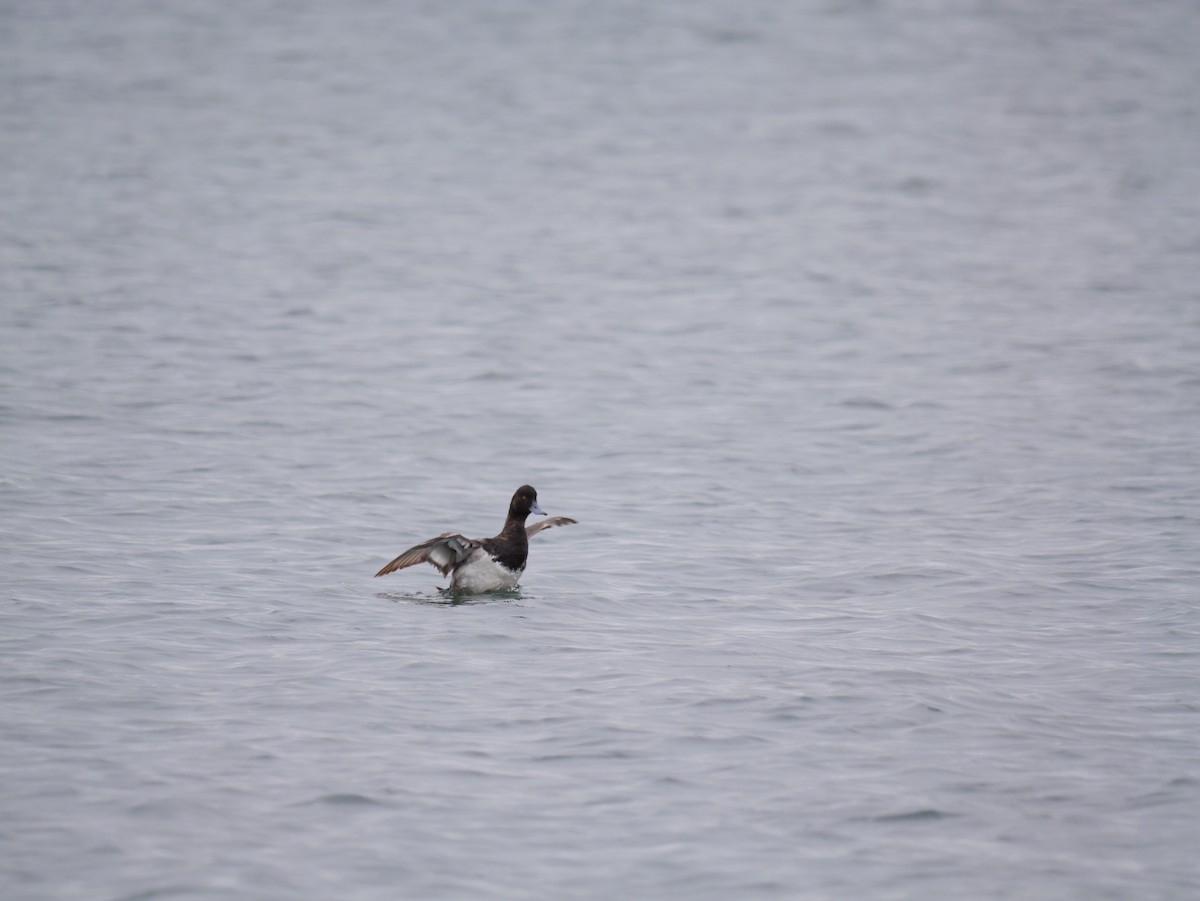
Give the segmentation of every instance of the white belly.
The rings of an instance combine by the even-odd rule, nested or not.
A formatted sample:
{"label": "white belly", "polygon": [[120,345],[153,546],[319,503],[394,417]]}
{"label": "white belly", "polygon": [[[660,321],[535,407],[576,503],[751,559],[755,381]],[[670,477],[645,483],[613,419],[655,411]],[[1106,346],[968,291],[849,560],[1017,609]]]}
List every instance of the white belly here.
{"label": "white belly", "polygon": [[467,561],[453,572],[450,588],[455,591],[476,592],[484,592],[516,588],[522,571],[512,571],[500,565],[481,549],[476,549]]}

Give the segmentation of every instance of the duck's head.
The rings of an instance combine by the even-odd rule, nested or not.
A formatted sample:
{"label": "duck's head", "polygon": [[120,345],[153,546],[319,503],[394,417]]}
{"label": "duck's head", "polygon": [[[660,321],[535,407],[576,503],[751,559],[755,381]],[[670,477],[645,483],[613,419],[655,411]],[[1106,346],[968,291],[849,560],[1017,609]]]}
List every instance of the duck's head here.
{"label": "duck's head", "polygon": [[515,492],[510,503],[509,518],[523,520],[531,514],[546,515],[537,503],[537,492],[532,486],[523,485]]}

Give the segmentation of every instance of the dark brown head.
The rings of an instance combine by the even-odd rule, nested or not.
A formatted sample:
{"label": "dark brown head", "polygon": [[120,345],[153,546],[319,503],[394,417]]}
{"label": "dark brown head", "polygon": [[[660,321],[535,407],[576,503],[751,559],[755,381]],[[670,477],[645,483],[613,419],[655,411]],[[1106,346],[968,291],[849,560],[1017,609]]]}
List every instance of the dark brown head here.
{"label": "dark brown head", "polygon": [[546,515],[537,502],[537,492],[532,486],[523,485],[516,491],[511,500],[508,514],[509,518],[523,522],[531,514]]}

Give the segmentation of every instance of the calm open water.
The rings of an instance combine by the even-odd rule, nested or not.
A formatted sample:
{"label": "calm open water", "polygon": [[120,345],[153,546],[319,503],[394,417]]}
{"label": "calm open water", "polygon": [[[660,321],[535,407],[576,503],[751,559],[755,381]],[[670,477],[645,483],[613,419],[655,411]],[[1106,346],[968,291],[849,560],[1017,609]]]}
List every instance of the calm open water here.
{"label": "calm open water", "polygon": [[[1190,0],[675,2],[242,3],[41,0],[0,4],[0,894],[6,899],[844,899],[1194,899],[1200,887],[1200,8]],[[528,480],[547,510],[581,522],[537,537],[520,593],[451,605],[431,567],[371,578],[403,548],[447,529],[493,535],[514,487]]]}

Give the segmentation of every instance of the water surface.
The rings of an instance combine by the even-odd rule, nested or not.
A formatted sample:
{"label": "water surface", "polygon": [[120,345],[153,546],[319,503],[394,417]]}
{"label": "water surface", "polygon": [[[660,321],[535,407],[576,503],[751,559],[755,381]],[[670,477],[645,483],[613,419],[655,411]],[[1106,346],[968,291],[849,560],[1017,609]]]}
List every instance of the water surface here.
{"label": "water surface", "polygon": [[[210,4],[52,1],[0,5],[0,568],[0,891],[8,898],[1196,898],[1195,836],[1200,826],[1200,466],[1199,13],[1192,3],[729,3]],[[371,578],[399,550],[447,529],[493,535],[515,486],[533,482],[546,510],[581,522],[537,536],[519,593],[449,604],[431,567]]]}

